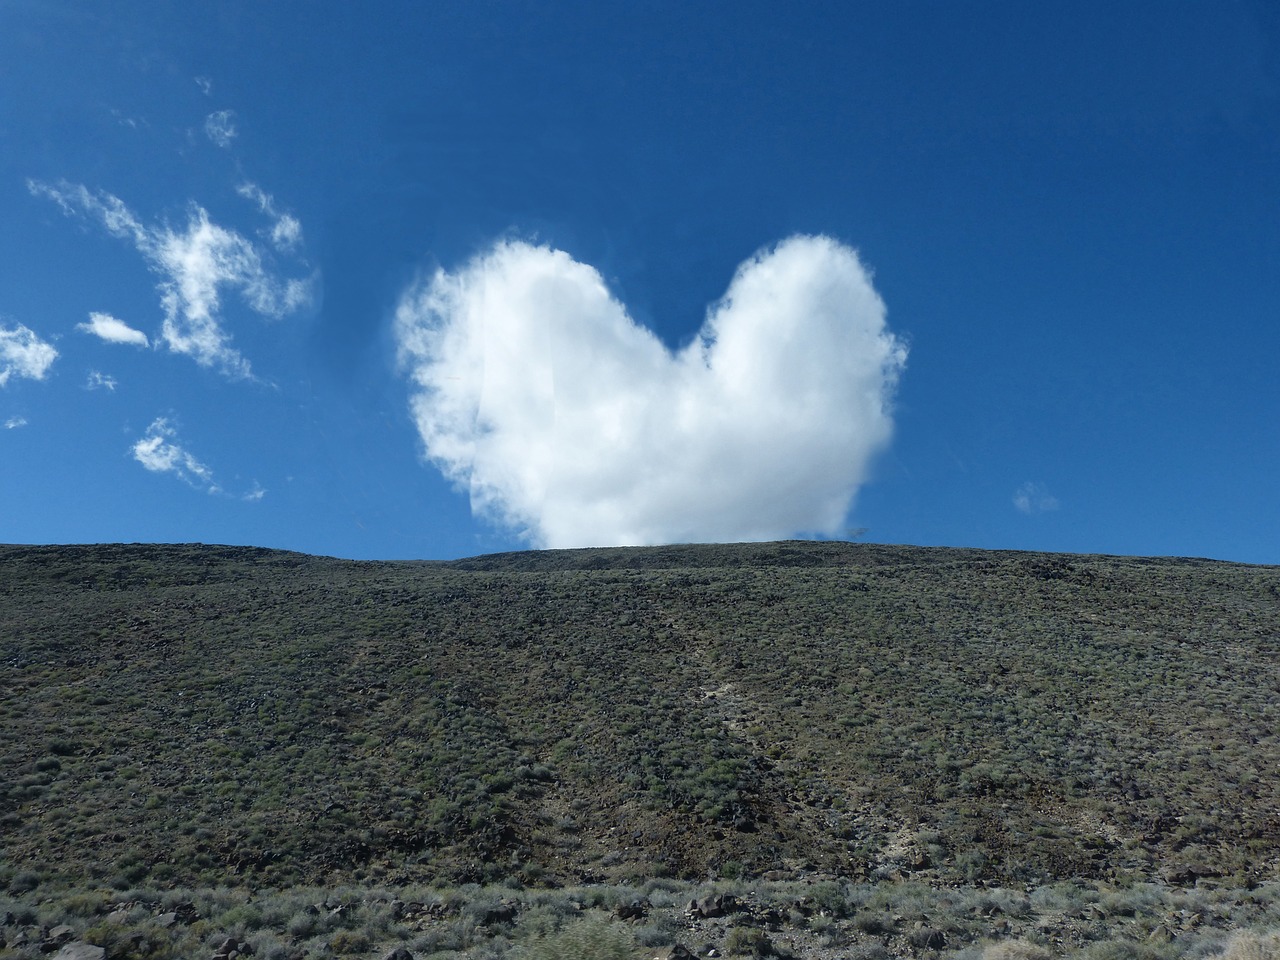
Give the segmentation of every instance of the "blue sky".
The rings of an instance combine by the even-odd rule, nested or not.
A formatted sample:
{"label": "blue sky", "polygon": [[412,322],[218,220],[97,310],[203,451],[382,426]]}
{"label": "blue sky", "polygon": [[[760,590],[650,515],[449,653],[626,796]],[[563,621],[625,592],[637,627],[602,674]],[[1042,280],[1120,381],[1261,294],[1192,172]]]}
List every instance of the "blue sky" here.
{"label": "blue sky", "polygon": [[195,541],[251,544],[358,558],[444,558],[541,545],[852,535],[879,542],[1216,558],[1280,564],[1280,316],[1280,17],[1270,3],[842,3],[627,4],[478,0],[432,3],[114,3],[5,0],[0,5],[0,542]]}

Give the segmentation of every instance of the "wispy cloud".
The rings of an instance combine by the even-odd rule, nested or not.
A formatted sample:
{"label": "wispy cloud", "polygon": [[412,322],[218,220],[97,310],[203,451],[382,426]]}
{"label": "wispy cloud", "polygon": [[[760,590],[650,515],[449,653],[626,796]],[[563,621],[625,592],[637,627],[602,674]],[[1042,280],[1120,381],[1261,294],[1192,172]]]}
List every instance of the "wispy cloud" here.
{"label": "wispy cloud", "polygon": [[90,371],[87,378],[85,388],[89,390],[105,389],[110,391],[114,391],[118,385],[116,378],[98,371]]}
{"label": "wispy cloud", "polygon": [[454,273],[439,271],[405,291],[395,321],[400,357],[415,385],[411,406],[428,458],[469,495],[474,512],[505,525],[541,547],[771,539],[798,533],[839,533],[872,457],[888,443],[892,432],[891,400],[906,359],[906,347],[886,329],[884,307],[855,251],[829,238],[800,236],[760,252],[740,267],[723,299],[710,308],[699,338],[675,354],[628,316],[595,269],[549,247],[502,241]]}
{"label": "wispy cloud", "polygon": [[1057,510],[1060,505],[1059,500],[1054,496],[1041,484],[1029,481],[1024,483],[1015,491],[1012,502],[1016,510],[1024,514],[1029,515]]}
{"label": "wispy cloud", "polygon": [[77,325],[77,329],[98,337],[108,342],[145,347],[149,345],[149,340],[145,333],[131,327],[123,321],[109,314],[98,312],[91,312],[88,321]]}
{"label": "wispy cloud", "polygon": [[211,79],[205,76],[195,76],[194,81],[205,96],[211,95],[213,85]]}
{"label": "wispy cloud", "polygon": [[29,328],[21,324],[10,327],[0,327],[0,387],[6,386],[12,376],[42,381],[58,355],[58,351],[49,343],[41,339]]}
{"label": "wispy cloud", "polygon": [[14,416],[4,420],[4,425],[5,429],[17,429],[26,426],[28,422],[25,417],[18,416]]}
{"label": "wispy cloud", "polygon": [[132,450],[134,458],[147,470],[160,473],[170,473],[196,489],[203,489],[212,494],[220,493],[222,488],[214,481],[212,471],[177,442],[177,432],[168,419],[161,417],[152,422],[143,437],[134,443]]}
{"label": "wispy cloud", "polygon": [[27,181],[32,194],[52,199],[69,215],[83,214],[102,223],[108,233],[132,243],[162,280],[158,284],[164,316],[160,339],[171,351],[192,357],[199,365],[220,368],[230,376],[249,377],[251,366],[233,345],[221,317],[223,288],[235,290],[253,311],[264,317],[279,318],[309,302],[310,280],[281,278],[268,271],[261,249],[243,235],[213,223],[205,209],[191,203],[185,225],[176,230],[167,223],[145,226],[120,199],[103,191],[93,192],[79,184]]}
{"label": "wispy cloud", "polygon": [[273,197],[265,192],[255,184],[247,182],[237,187],[237,194],[255,203],[261,212],[272,220],[272,225],[268,235],[273,246],[282,251],[292,251],[300,245],[302,238],[302,230],[300,222],[290,214],[279,212],[275,206]]}
{"label": "wispy cloud", "polygon": [[210,114],[205,118],[204,129],[207,137],[217,146],[225,149],[231,146],[238,133],[235,123],[236,116],[233,110],[221,110]]}

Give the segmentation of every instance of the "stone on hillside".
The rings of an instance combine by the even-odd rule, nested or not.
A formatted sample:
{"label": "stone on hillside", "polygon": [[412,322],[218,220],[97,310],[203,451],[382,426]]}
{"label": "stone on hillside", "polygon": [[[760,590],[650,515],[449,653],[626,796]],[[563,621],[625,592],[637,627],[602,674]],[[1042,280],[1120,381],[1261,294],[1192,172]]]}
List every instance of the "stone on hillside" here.
{"label": "stone on hillside", "polygon": [[403,947],[397,947],[386,956],[383,960],[415,960],[414,955],[407,949]]}
{"label": "stone on hillside", "polygon": [[680,944],[677,944],[661,950],[653,955],[653,960],[698,960],[697,955],[688,948]]}
{"label": "stone on hillside", "polygon": [[649,905],[647,900],[638,899],[633,900],[628,903],[621,903],[615,909],[615,914],[619,919],[626,920],[636,920],[643,919],[647,914]]}
{"label": "stone on hillside", "polygon": [[736,897],[730,894],[717,894],[697,900],[691,900],[686,911],[691,917],[706,919],[717,918],[739,910],[739,903]]}
{"label": "stone on hillside", "polygon": [[922,924],[918,924],[909,935],[909,940],[914,947],[921,949],[941,949],[946,946],[947,938],[942,930]]}
{"label": "stone on hillside", "polygon": [[79,941],[75,941],[64,945],[53,957],[53,960],[105,960],[106,952],[102,947]]}
{"label": "stone on hillside", "polygon": [[498,904],[484,911],[478,918],[481,923],[487,925],[514,922],[518,913],[518,904],[513,901],[504,899]]}
{"label": "stone on hillside", "polygon": [[233,937],[227,937],[220,945],[212,960],[237,960],[252,955],[254,951],[252,945],[246,941],[240,941]]}

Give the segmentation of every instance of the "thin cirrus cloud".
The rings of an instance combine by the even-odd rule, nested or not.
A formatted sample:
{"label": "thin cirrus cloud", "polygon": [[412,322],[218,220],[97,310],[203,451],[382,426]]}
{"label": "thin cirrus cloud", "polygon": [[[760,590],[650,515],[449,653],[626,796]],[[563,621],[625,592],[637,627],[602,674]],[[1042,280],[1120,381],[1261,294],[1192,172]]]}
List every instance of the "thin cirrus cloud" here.
{"label": "thin cirrus cloud", "polygon": [[224,149],[230,148],[238,133],[235,123],[235,111],[225,109],[211,113],[207,116],[204,125],[204,130],[207,137],[217,146]]}
{"label": "thin cirrus cloud", "polygon": [[49,343],[41,339],[34,331],[22,324],[11,327],[0,327],[0,387],[6,386],[11,378],[16,377],[43,381],[59,352]]}
{"label": "thin cirrus cloud", "polygon": [[104,191],[93,192],[84,186],[63,181],[54,184],[28,180],[30,193],[50,198],[68,215],[84,215],[99,221],[110,234],[131,243],[161,278],[158,286],[164,317],[160,339],[170,351],[191,357],[201,366],[218,368],[231,377],[250,377],[250,362],[236,349],[222,319],[222,290],[233,289],[255,313],[268,318],[281,318],[310,301],[310,280],[279,278],[269,271],[259,248],[241,234],[213,223],[205,209],[191,203],[185,225],[177,230],[165,223],[145,226],[120,199]]}
{"label": "thin cirrus cloud", "polygon": [[1060,501],[1041,484],[1029,481],[1022,484],[1015,492],[1013,498],[1013,505],[1018,512],[1028,515],[1054,511],[1060,507]]}
{"label": "thin cirrus cloud", "polygon": [[159,417],[150,424],[144,436],[132,445],[132,455],[147,470],[159,473],[169,473],[193,487],[203,489],[212,494],[221,493],[221,488],[214,480],[212,470],[178,443],[176,429],[167,418]]}
{"label": "thin cirrus cloud", "polygon": [[146,334],[131,327],[123,321],[109,314],[100,312],[91,312],[88,321],[77,325],[77,329],[111,343],[148,347],[150,341]]}
{"label": "thin cirrus cloud", "polygon": [[113,376],[93,370],[88,374],[85,386],[87,390],[105,389],[109,391],[114,391],[118,385],[118,381]]}
{"label": "thin cirrus cloud", "polygon": [[300,245],[302,237],[301,223],[293,215],[278,212],[272,196],[266,193],[258,186],[250,182],[246,182],[237,187],[237,193],[257,205],[260,211],[272,220],[272,226],[267,235],[274,246],[280,251],[292,251]]}
{"label": "thin cirrus cloud", "polygon": [[697,339],[674,353],[628,315],[595,269],[547,246],[501,241],[454,273],[440,270],[405,290],[396,314],[400,361],[414,384],[410,405],[429,460],[470,496],[473,512],[508,528],[538,547],[773,539],[801,533],[838,534],[873,458],[892,437],[891,401],[906,360],[906,346],[886,328],[884,305],[854,250],[825,236],[795,236],[741,264],[723,299],[711,307]]}

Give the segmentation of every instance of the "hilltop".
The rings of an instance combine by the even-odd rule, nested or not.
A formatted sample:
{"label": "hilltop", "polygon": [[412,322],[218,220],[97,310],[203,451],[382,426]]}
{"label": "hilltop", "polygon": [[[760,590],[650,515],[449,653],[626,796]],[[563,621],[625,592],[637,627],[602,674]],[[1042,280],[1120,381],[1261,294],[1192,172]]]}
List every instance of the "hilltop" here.
{"label": "hilltop", "polygon": [[525,887],[820,875],[864,882],[898,881],[1028,888],[1058,882],[1258,885],[1280,875],[1280,714],[1280,569],[1204,561],[790,542],[763,544],[527,552],[443,562],[354,562],[257,549],[194,545],[0,546],[0,810],[0,890],[246,885],[261,888],[507,882]]}

